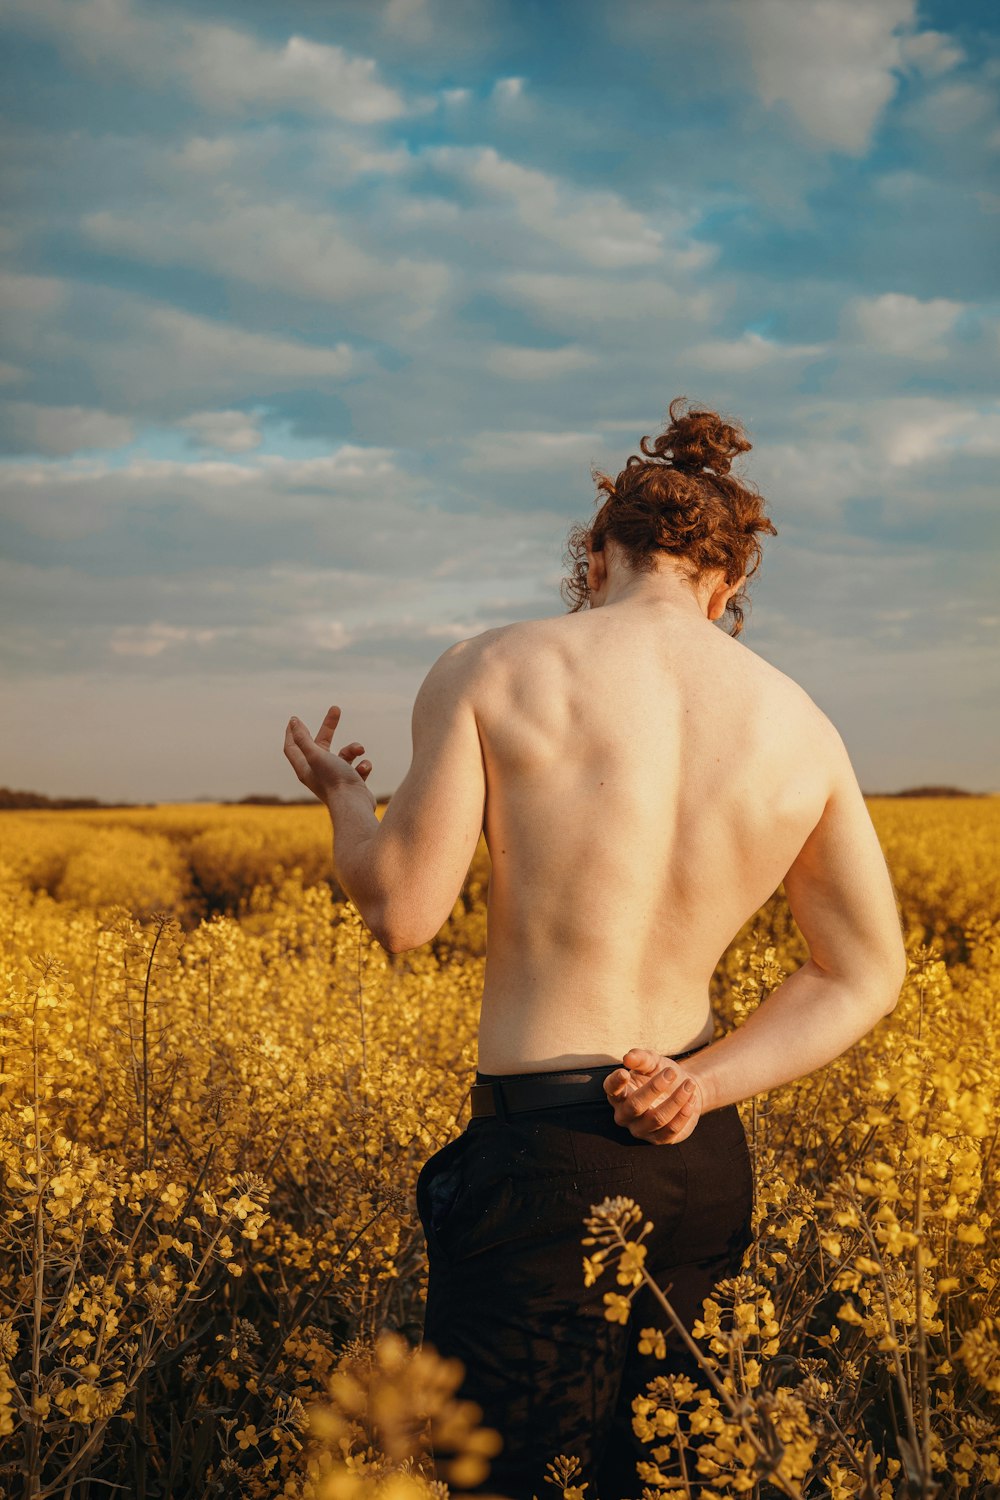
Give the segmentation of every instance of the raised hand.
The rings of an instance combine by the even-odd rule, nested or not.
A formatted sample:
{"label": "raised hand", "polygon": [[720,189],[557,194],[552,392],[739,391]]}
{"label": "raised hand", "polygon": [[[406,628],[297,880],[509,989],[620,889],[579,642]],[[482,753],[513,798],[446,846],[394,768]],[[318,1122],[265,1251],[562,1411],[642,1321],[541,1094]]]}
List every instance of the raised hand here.
{"label": "raised hand", "polygon": [[335,755],[330,752],[332,737],[341,716],[341,707],[334,705],[328,711],[315,737],[311,736],[305,725],[293,715],[289,721],[285,732],[284,752],[300,781],[320,800],[326,803],[337,788],[346,785],[363,786],[374,810],[376,798],[365,782],[372,769],[372,763],[366,759],[359,761],[356,768],[353,763],[364,750],[363,744],[355,741],[344,745]]}
{"label": "raised hand", "polygon": [[636,1137],[656,1145],[677,1144],[692,1133],[703,1111],[704,1101],[698,1080],[679,1063],[650,1049],[633,1048],[623,1056],[623,1067],[608,1075],[604,1082],[606,1095],[614,1107],[614,1117],[617,1124],[624,1126]]}

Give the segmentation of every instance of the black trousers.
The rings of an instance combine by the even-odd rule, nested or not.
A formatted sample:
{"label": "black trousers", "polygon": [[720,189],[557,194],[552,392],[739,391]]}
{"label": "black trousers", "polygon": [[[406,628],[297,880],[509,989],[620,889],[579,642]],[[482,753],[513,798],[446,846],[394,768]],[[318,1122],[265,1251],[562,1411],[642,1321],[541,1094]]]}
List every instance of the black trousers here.
{"label": "black trousers", "polygon": [[[427,1244],[429,1275],[423,1341],[466,1366],[457,1397],[479,1403],[484,1425],[498,1428],[505,1442],[479,1490],[517,1500],[546,1496],[546,1463],[560,1453],[579,1457],[587,1500],[620,1500],[641,1495],[636,1459],[649,1461],[650,1447],[633,1434],[631,1401],[656,1374],[687,1373],[702,1387],[707,1381],[647,1285],[635,1292],[627,1326],[605,1319],[604,1292],[629,1293],[618,1284],[613,1264],[589,1288],[584,1286],[585,1218],[591,1205],[616,1194],[632,1198],[655,1227],[646,1238],[646,1267],[689,1331],[718,1280],[737,1273],[752,1238],[754,1179],[747,1139],[738,1108],[731,1104],[703,1115],[687,1140],[655,1147],[615,1123],[609,1100],[470,1119],[463,1133],[432,1154],[419,1173],[415,1197]],[[663,1329],[667,1359],[638,1352],[640,1329]],[[477,1074],[477,1081],[494,1081],[498,1075]]]}

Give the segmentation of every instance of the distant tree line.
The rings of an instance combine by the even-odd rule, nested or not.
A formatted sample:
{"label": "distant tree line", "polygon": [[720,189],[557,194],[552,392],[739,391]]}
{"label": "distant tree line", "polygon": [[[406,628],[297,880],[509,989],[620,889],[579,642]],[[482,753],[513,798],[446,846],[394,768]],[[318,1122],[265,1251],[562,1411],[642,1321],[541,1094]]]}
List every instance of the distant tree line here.
{"label": "distant tree line", "polygon": [[872,798],[879,797],[985,797],[993,794],[986,792],[974,792],[951,786],[928,785],[909,788],[894,792],[863,792],[863,796]]}
{"label": "distant tree line", "polygon": [[41,793],[0,787],[0,810],[16,810],[40,808],[65,810],[72,809],[87,809],[141,807],[155,807],[156,803],[148,802],[137,803],[131,802],[108,802],[92,797],[66,797],[54,798]]}
{"label": "distant tree line", "polygon": [[[138,807],[152,808],[159,805],[153,802],[107,802],[94,797],[54,798],[41,793],[0,787],[0,810],[47,809],[108,809]],[[863,792],[864,797],[983,797],[993,795],[987,792],[974,792],[951,786],[926,785],[893,792]],[[312,805],[317,800],[313,797],[285,798],[268,794],[250,794],[239,799],[191,798],[192,802],[213,803],[217,805],[294,806]],[[389,797],[379,796],[378,803],[388,802]]]}
{"label": "distant tree line", "polygon": [[[43,793],[0,787],[0,810],[32,809],[37,808],[66,810],[73,809],[116,809],[134,807],[152,808],[159,804],[152,802],[110,802],[92,797],[51,797]],[[212,797],[193,797],[190,801],[224,805],[304,805],[315,802],[315,797],[286,798],[265,794],[252,794],[239,799],[219,799]]]}

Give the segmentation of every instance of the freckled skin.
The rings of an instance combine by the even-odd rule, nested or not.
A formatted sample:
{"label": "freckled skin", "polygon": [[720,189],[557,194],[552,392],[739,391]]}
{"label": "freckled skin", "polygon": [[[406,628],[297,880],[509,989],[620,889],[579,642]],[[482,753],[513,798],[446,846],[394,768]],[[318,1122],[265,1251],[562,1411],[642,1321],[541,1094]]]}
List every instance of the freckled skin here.
{"label": "freckled skin", "polygon": [[800,687],[710,620],[692,594],[664,596],[640,586],[602,607],[490,630],[479,637],[474,701],[488,786],[484,830],[493,865],[488,890],[488,945],[479,1037],[479,1066],[490,1073],[621,1062],[624,1046],[647,1047],[670,1056],[712,1038],[709,981],[727,945],[777,887],[822,812],[830,781],[825,717]]}

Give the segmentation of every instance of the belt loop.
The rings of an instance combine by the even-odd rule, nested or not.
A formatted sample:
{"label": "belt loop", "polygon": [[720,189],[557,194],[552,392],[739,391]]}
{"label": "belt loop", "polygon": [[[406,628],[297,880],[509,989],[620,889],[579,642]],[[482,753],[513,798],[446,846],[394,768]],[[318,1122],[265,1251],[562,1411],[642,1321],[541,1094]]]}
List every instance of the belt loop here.
{"label": "belt loop", "polygon": [[510,1123],[509,1113],[506,1101],[503,1094],[503,1084],[498,1082],[493,1084],[493,1093],[497,1116],[501,1118],[506,1124]]}

